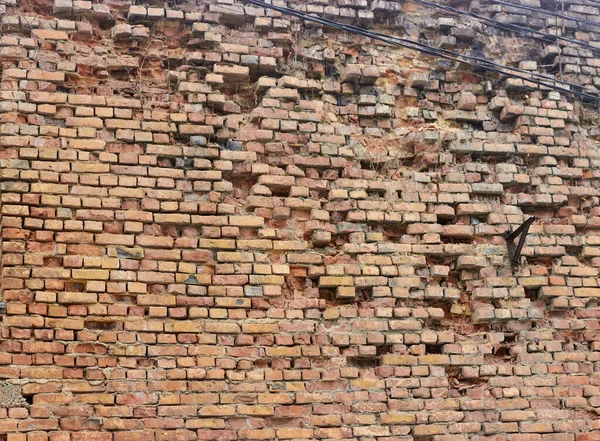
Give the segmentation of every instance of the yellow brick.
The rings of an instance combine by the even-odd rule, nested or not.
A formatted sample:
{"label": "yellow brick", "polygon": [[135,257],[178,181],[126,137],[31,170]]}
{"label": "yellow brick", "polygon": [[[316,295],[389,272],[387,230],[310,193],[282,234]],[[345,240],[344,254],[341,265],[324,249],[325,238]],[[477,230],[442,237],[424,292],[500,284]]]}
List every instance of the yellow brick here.
{"label": "yellow brick", "polygon": [[53,328],[61,328],[65,329],[78,330],[83,329],[84,323],[82,319],[64,319],[46,318],[45,323],[46,327]]}
{"label": "yellow brick", "polygon": [[74,149],[91,150],[104,150],[106,145],[106,141],[95,139],[69,139],[69,147]]}
{"label": "yellow brick", "polygon": [[253,253],[229,252],[217,252],[217,260],[220,262],[234,262],[249,263],[254,261],[254,257]]}
{"label": "yellow brick", "polygon": [[180,273],[176,273],[176,283],[182,283],[198,285],[210,285],[212,282],[212,276],[209,274],[200,274]]}
{"label": "yellow brick", "polygon": [[236,409],[235,405],[205,405],[199,408],[199,416],[234,416],[236,413]]}
{"label": "yellow brick", "polygon": [[273,246],[275,250],[290,251],[299,251],[308,249],[308,243],[304,241],[274,241]]}
{"label": "yellow brick", "polygon": [[574,289],[575,293],[575,297],[600,297],[600,288],[576,288]]}
{"label": "yellow brick", "polygon": [[52,194],[68,194],[69,190],[68,185],[56,184],[32,183],[31,186],[31,193]]}
{"label": "yellow brick", "polygon": [[383,381],[378,379],[372,378],[364,378],[360,379],[352,380],[351,383],[353,389],[368,389],[383,388],[384,386]]}
{"label": "yellow brick", "polygon": [[384,413],[380,416],[382,424],[414,424],[416,420],[416,415],[412,414],[400,412],[390,412],[388,413]]}
{"label": "yellow brick", "polygon": [[264,224],[264,218],[257,216],[229,216],[229,225],[233,226],[251,228],[261,228]]}
{"label": "yellow brick", "polygon": [[205,332],[209,333],[228,334],[236,334],[240,333],[240,329],[239,325],[235,323],[221,322],[218,323],[214,322],[208,322],[205,326]]}
{"label": "yellow brick", "polygon": [[409,355],[386,354],[381,357],[381,361],[383,365],[417,365],[417,357]]}
{"label": "yellow brick", "polygon": [[225,297],[216,298],[216,306],[223,308],[251,308],[251,298],[239,298]]}
{"label": "yellow brick", "polygon": [[279,332],[279,328],[278,324],[274,323],[242,323],[242,332],[250,334],[271,333],[275,334]]}
{"label": "yellow brick", "polygon": [[323,313],[323,318],[329,320],[335,319],[339,318],[340,314],[339,310],[337,309],[326,309]]}
{"label": "yellow brick", "polygon": [[188,419],[186,422],[186,429],[222,429],[226,426],[224,420],[220,419],[210,418],[204,418],[198,419]]}
{"label": "yellow brick", "polygon": [[418,357],[419,364],[426,365],[446,365],[450,364],[450,359],[448,355],[442,354],[431,354],[427,355],[422,355]]}
{"label": "yellow brick", "polygon": [[273,243],[271,240],[263,239],[237,239],[237,248],[245,250],[269,250],[273,248]]}
{"label": "yellow brick", "polygon": [[97,303],[97,294],[90,293],[76,292],[62,292],[58,294],[58,303],[62,303],[75,304]]}
{"label": "yellow brick", "polygon": [[266,348],[266,355],[270,357],[301,357],[301,348],[298,346],[295,347],[270,347]]}
{"label": "yellow brick", "polygon": [[100,280],[109,280],[109,270],[85,269],[72,269],[72,279],[81,279],[85,280],[89,279]]}
{"label": "yellow brick", "polygon": [[185,273],[189,274],[194,273],[197,271],[197,265],[194,263],[183,262],[179,262],[178,267],[178,271],[181,273]]}
{"label": "yellow brick", "polygon": [[176,297],[172,295],[148,294],[142,294],[137,297],[137,301],[138,305],[143,306],[176,306]]}
{"label": "yellow brick", "polygon": [[44,317],[36,317],[14,316],[4,316],[4,322],[7,326],[11,327],[24,328],[40,328],[44,326]]}
{"label": "yellow brick", "polygon": [[211,249],[215,248],[226,249],[236,249],[235,240],[223,239],[199,239],[199,248],[207,248]]}
{"label": "yellow brick", "polygon": [[240,430],[240,436],[242,439],[257,440],[271,440],[275,439],[275,431],[272,429],[250,429],[248,430]]}
{"label": "yellow brick", "polygon": [[202,327],[200,322],[196,321],[178,321],[171,323],[165,323],[165,332],[171,332],[180,333],[178,332],[187,333],[197,333],[202,331]]}
{"label": "yellow brick", "polygon": [[285,393],[264,393],[258,395],[258,400],[259,404],[277,403],[280,404],[291,404],[295,401],[292,395]]}
{"label": "yellow brick", "polygon": [[147,291],[147,287],[146,283],[136,282],[128,282],[127,288],[128,292],[133,293],[146,293]]}
{"label": "yellow brick", "polygon": [[336,290],[336,298],[343,300],[346,299],[354,299],[356,295],[354,286],[338,286]]}
{"label": "yellow brick", "polygon": [[104,394],[98,393],[96,394],[78,394],[78,401],[85,403],[94,404],[113,405],[116,397],[112,394]]}
{"label": "yellow brick", "polygon": [[238,407],[238,414],[248,415],[265,416],[274,415],[274,407],[265,405],[247,405],[240,404]]}
{"label": "yellow brick", "polygon": [[134,357],[142,357],[146,356],[147,352],[146,351],[146,347],[141,345],[129,345],[124,348],[124,353],[123,353],[119,355]]}
{"label": "yellow brick", "polygon": [[353,286],[353,277],[347,276],[321,276],[319,279],[319,287],[328,287],[349,286]]}
{"label": "yellow brick", "polygon": [[255,285],[282,285],[286,282],[283,276],[273,275],[250,275],[250,284]]}

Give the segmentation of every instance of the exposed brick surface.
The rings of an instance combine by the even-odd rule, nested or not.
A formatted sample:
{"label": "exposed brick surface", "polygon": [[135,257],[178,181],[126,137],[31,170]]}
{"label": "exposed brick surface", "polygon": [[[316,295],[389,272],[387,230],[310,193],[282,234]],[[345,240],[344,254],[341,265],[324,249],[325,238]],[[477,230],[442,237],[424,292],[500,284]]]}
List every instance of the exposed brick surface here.
{"label": "exposed brick surface", "polygon": [[[0,329],[0,428],[0,441],[324,440],[391,441],[590,441],[600,439],[599,286],[600,250],[600,154],[597,110],[554,92],[536,90],[521,79],[488,77],[435,59],[315,25],[238,1],[20,1],[0,0],[0,174],[1,296],[7,307]],[[489,56],[497,61],[593,87],[600,85],[598,54],[586,49],[551,45],[412,4],[380,0],[278,1],[312,14],[435,43],[463,53]],[[597,46],[600,40],[594,26],[483,1],[470,6],[494,18],[576,38]],[[510,268],[504,235],[533,215],[541,219],[532,225],[518,265]],[[560,9],[571,16],[597,22],[598,7],[588,0],[566,0]]]}

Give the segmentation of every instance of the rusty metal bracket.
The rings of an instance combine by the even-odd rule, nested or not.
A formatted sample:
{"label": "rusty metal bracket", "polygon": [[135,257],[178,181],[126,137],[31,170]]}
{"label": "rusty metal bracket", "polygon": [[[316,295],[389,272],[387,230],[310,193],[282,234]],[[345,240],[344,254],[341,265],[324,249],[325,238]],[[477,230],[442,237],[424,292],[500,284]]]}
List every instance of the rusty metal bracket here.
{"label": "rusty metal bracket", "polygon": [[[520,226],[512,233],[510,230],[506,232],[505,237],[507,244],[509,258],[511,266],[513,266],[519,262],[519,260],[523,246],[525,242],[528,231],[532,223],[539,219],[535,215],[529,218]],[[518,244],[515,244],[514,240],[520,235]]]}

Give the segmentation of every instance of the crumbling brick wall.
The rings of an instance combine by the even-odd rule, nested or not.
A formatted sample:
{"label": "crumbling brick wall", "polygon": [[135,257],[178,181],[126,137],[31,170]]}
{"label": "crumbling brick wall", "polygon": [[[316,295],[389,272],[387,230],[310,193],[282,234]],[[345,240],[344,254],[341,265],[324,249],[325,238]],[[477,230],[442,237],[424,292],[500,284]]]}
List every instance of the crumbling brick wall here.
{"label": "crumbling brick wall", "polygon": [[[600,441],[599,319],[600,215],[597,109],[556,91],[532,89],[527,81],[493,75],[441,59],[307,22],[237,0],[170,2],[2,0],[0,111],[1,290],[6,309],[1,328],[0,357],[0,435],[9,441],[325,440],[392,441]],[[469,17],[448,17],[417,3],[376,0],[313,0],[273,2],[335,20],[414,39],[588,86],[590,93],[599,84],[597,55],[593,50],[543,43],[526,36],[490,28]],[[460,5],[507,22],[524,24],[598,45],[600,37],[593,25],[484,1]],[[504,235],[534,215],[540,218],[530,229],[519,264],[510,267]],[[560,12],[597,23],[599,9],[587,0],[565,0]]]}

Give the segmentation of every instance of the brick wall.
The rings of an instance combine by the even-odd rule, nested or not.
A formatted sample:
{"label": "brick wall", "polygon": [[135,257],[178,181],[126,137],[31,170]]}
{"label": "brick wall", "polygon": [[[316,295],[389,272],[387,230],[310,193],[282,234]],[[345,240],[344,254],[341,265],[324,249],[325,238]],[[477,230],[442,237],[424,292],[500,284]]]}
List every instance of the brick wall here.
{"label": "brick wall", "polygon": [[[237,0],[163,2],[2,0],[0,111],[1,296],[7,307],[0,329],[0,411],[0,441],[335,440],[380,441],[600,441],[600,321],[598,273],[600,266],[600,159],[597,109],[554,91],[530,89],[528,82],[497,76],[296,19]],[[547,43],[491,28],[467,17],[450,17],[415,3],[375,0],[315,0],[278,3],[339,21],[412,38],[585,85],[592,91],[600,83],[598,54],[592,50]],[[600,45],[599,27],[486,1],[466,5],[483,15]],[[519,264],[510,268],[504,234],[534,215],[540,218],[531,228]],[[599,23],[597,6],[585,0],[565,1],[559,13]]]}

